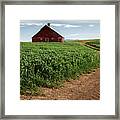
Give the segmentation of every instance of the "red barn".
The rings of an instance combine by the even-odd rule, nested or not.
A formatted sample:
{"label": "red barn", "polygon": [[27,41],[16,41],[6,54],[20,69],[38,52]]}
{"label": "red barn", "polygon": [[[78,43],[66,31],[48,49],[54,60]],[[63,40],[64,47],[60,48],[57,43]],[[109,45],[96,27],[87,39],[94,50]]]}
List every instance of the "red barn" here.
{"label": "red barn", "polygon": [[42,27],[40,31],[32,37],[32,42],[64,42],[64,37],[62,36],[51,28],[50,25],[50,23],[47,24],[49,25],[44,25],[46,26]]}

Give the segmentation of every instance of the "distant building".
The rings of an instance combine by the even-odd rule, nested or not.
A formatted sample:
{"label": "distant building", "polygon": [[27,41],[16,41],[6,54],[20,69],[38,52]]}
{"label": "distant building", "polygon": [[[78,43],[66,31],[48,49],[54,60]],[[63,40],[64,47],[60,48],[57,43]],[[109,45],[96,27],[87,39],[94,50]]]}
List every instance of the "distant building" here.
{"label": "distant building", "polygon": [[64,42],[64,37],[62,36],[51,28],[50,25],[50,23],[48,23],[48,24],[41,28],[41,30],[36,34],[32,37],[32,42]]}

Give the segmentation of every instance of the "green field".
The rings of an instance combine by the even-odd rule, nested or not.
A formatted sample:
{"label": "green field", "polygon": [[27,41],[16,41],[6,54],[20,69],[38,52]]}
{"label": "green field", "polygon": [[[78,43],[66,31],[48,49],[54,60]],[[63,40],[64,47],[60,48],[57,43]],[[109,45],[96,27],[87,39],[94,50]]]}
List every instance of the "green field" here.
{"label": "green field", "polygon": [[80,44],[79,41],[73,42],[75,41],[66,41],[63,43],[55,43],[51,42],[41,43],[21,42],[20,45],[20,89],[21,95],[24,94],[37,94],[37,91],[39,87],[48,87],[52,88],[53,87],[60,87],[65,80],[75,79],[84,73],[87,73],[96,68],[99,67],[100,60],[100,56],[98,51],[95,50]]}
{"label": "green field", "polygon": [[86,42],[86,44],[91,46],[99,50],[100,50],[100,40],[98,38],[97,40]]}

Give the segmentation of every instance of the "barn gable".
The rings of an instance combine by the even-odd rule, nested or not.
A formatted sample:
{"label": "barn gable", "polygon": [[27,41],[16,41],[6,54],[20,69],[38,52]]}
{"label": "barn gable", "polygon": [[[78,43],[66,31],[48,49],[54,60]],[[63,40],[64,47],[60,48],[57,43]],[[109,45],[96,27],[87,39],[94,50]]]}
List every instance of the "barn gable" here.
{"label": "barn gable", "polygon": [[64,37],[51,28],[49,25],[45,25],[42,29],[41,27],[41,30],[36,34],[32,37],[32,42],[63,42],[64,41]]}

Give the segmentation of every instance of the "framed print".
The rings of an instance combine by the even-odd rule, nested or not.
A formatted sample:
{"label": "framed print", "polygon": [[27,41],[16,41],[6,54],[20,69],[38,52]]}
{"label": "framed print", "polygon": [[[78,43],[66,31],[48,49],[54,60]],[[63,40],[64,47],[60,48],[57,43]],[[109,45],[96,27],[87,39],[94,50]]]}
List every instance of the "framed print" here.
{"label": "framed print", "polygon": [[1,3],[2,7],[1,18],[1,81],[1,118],[6,119],[119,119],[119,46],[119,1],[84,1],[78,0],[80,1],[13,1],[4,1]]}

